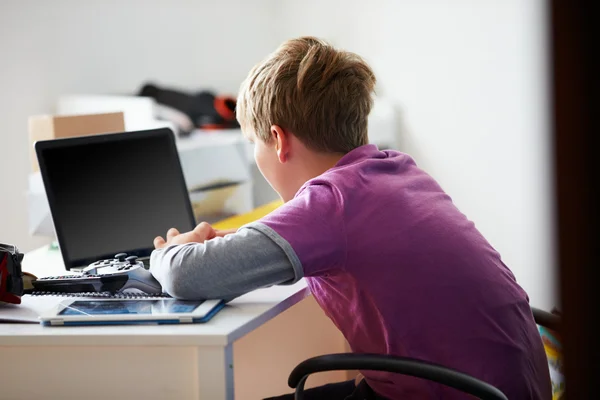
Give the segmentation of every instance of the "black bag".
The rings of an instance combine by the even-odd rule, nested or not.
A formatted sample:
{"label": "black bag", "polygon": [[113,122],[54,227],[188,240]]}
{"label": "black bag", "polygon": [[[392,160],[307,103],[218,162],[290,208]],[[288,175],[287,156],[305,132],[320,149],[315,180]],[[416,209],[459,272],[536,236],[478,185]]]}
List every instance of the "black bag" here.
{"label": "black bag", "polygon": [[17,304],[21,303],[21,297],[24,293],[23,276],[21,265],[24,255],[13,245],[4,244],[0,243],[0,302],[5,302]]}
{"label": "black bag", "polygon": [[[218,95],[207,90],[194,93],[189,93],[179,90],[156,86],[150,83],[145,83],[138,94],[140,96],[153,98],[157,104],[175,111],[180,114],[178,118],[168,119],[176,125],[182,134],[189,134],[193,128],[212,130],[240,128],[235,116],[236,99],[228,96]],[[180,118],[183,115],[185,122]]]}

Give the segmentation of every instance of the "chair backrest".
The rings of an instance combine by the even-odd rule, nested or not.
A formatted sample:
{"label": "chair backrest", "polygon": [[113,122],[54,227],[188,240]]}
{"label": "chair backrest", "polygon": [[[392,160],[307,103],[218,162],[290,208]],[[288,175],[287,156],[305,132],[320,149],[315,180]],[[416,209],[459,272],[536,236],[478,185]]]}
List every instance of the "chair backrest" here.
{"label": "chair backrest", "polygon": [[507,400],[507,398],[500,390],[489,384],[471,376],[443,366],[415,359],[387,355],[369,354],[338,354],[319,356],[308,359],[296,366],[289,376],[288,383],[290,387],[296,388],[295,399],[302,400],[304,384],[308,376],[313,373],[336,370],[372,370],[392,372],[425,379],[451,387],[485,400]]}
{"label": "chair backrest", "polygon": [[[298,364],[291,373],[288,382],[289,386],[296,389],[295,400],[303,400],[303,391],[305,382],[308,376],[313,373],[336,370],[374,370],[398,373],[430,380],[462,391],[476,396],[481,399],[494,400],[506,399],[505,395],[498,389],[484,382],[455,370],[420,360],[386,355],[368,354],[348,354],[336,354],[314,357]],[[536,323],[553,331],[559,331],[561,324],[560,316],[535,308],[531,308]],[[556,388],[553,381],[553,390],[554,394],[565,391],[563,387]]]}
{"label": "chair backrest", "polygon": [[539,325],[555,331],[560,333],[561,324],[561,320],[560,316],[542,310],[537,308],[532,307],[531,309],[534,317],[535,322]]}

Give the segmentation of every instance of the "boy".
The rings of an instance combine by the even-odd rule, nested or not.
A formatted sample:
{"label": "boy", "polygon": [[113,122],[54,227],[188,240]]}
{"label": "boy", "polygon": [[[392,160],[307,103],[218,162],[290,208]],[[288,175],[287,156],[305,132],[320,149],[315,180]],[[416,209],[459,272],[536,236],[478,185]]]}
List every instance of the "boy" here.
{"label": "boy", "polygon": [[[275,284],[290,284],[305,276],[315,299],[344,335],[354,352],[387,354],[417,358],[457,369],[496,386],[511,399],[550,399],[548,364],[526,295],[500,257],[431,177],[417,167],[408,155],[394,151],[381,151],[367,141],[367,121],[376,79],[370,67],[356,54],[337,50],[321,40],[308,37],[288,41],[250,72],[240,90],[236,114],[246,136],[255,143],[255,160],[261,172],[286,203],[260,220],[233,232],[218,232],[205,222],[186,234],[170,229],[165,240],[157,236],[150,269],[169,294],[181,298],[233,298],[254,289]],[[372,389],[371,398],[403,399],[426,398],[458,399],[467,397],[459,391],[427,381],[391,373],[361,371],[365,379],[355,388],[353,382],[312,390],[310,398],[362,398]]]}

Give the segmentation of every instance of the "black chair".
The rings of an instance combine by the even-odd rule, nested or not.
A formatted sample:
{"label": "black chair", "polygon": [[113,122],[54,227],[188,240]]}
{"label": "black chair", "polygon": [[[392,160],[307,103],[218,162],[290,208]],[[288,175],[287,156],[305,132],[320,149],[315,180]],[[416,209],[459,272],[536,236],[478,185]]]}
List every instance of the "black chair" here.
{"label": "black chair", "polygon": [[532,307],[532,311],[534,318],[535,322],[539,325],[547,328],[554,331],[559,332],[561,331],[561,317],[557,314],[548,312]]}
{"label": "black chair", "polygon": [[[288,384],[291,388],[295,388],[295,400],[303,400],[304,385],[309,375],[318,372],[341,370],[371,370],[392,372],[425,379],[451,387],[485,400],[507,400],[506,396],[498,389],[491,385],[473,377],[447,367],[411,358],[372,354],[356,354],[345,353],[325,355],[311,358],[302,362],[295,367],[288,378]],[[559,332],[561,321],[559,316],[532,307],[532,313],[537,324]]]}

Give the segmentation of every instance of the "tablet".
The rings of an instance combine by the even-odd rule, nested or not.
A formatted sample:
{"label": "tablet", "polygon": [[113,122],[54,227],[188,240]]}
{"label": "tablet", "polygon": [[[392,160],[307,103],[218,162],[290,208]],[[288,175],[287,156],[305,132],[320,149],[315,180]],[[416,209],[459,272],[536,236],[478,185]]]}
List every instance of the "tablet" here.
{"label": "tablet", "polygon": [[66,299],[40,316],[42,325],[58,326],[79,325],[147,324],[169,324],[192,323],[205,323],[224,306],[225,302],[221,300],[180,300],[169,298],[149,298],[147,299]]}

